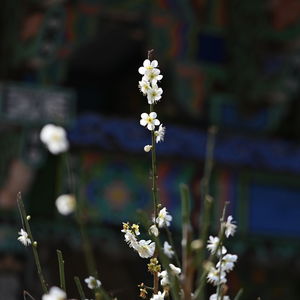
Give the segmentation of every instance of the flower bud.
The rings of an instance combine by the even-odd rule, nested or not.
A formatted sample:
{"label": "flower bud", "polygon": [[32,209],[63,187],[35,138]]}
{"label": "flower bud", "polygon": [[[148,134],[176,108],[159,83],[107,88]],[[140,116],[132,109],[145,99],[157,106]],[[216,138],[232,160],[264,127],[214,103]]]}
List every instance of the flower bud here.
{"label": "flower bud", "polygon": [[156,238],[159,234],[159,231],[156,225],[154,223],[151,227],[150,225],[149,232],[149,233],[155,236]]}
{"label": "flower bud", "polygon": [[144,148],[145,153],[146,152],[150,152],[152,149],[152,145],[146,145]]}

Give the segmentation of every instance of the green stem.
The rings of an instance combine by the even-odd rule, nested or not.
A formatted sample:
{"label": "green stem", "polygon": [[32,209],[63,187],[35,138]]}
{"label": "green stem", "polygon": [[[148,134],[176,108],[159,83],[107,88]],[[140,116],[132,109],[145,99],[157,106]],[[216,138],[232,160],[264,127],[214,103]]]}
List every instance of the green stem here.
{"label": "green stem", "polygon": [[[152,147],[151,151],[152,155],[152,190],[153,208],[154,220],[156,220],[157,216],[158,202],[157,181],[157,172],[156,151],[156,142],[154,130],[151,131]],[[153,281],[154,294],[158,293],[159,284],[158,283],[159,281],[158,274],[154,272]],[[150,104],[150,113],[153,112],[153,104]],[[155,257],[157,257],[157,251],[156,249],[154,256]]]}
{"label": "green stem", "polygon": [[184,293],[184,297],[183,299],[187,300],[191,300],[192,287],[193,283],[193,269],[191,262],[191,250],[192,228],[190,223],[190,219],[191,203],[189,190],[186,184],[180,184],[181,199],[182,221],[182,254],[183,276],[183,280],[182,285]]}
{"label": "green stem", "polygon": [[243,289],[240,289],[236,296],[235,296],[234,300],[239,300],[241,296],[243,293]]}
{"label": "green stem", "polygon": [[[152,155],[152,192],[154,215],[155,220],[157,216],[158,199],[157,184],[157,170],[156,151],[156,139],[155,134],[153,129],[151,132],[152,147],[151,151]],[[150,113],[153,112],[153,104],[150,104]]]}
{"label": "green stem", "polygon": [[66,154],[64,154],[66,165],[68,176],[70,180],[70,188],[71,192],[74,196],[78,194],[77,200],[76,211],[75,216],[76,214],[76,220],[78,224],[81,236],[84,255],[87,267],[89,274],[94,276],[97,280],[97,270],[91,244],[86,231],[86,227],[84,222],[83,219],[82,210],[83,208],[82,201],[80,201],[81,198],[79,194],[80,190],[77,194],[74,180],[73,175],[71,171],[70,160],[67,152]]}
{"label": "green stem", "polygon": [[79,277],[75,276],[74,279],[78,292],[80,296],[80,300],[85,300],[86,298],[86,297],[83,290]]}
{"label": "green stem", "polygon": [[[206,154],[204,168],[204,175],[202,179],[201,196],[203,200],[204,204],[203,212],[201,216],[199,224],[200,228],[199,227],[200,240],[205,244],[208,236],[208,232],[210,224],[210,220],[211,210],[213,199],[210,195],[210,189],[209,191],[210,181],[211,175],[213,167],[213,156],[215,144],[215,138],[217,130],[216,127],[210,127],[208,130],[206,149]],[[197,300],[204,300],[205,296],[203,286],[203,280],[205,279],[206,273],[203,267],[204,260],[205,256],[205,247],[202,247],[198,253],[196,260],[197,266],[198,271],[197,284],[198,288],[197,290],[201,289],[201,293],[197,295]]]}
{"label": "green stem", "polygon": [[37,250],[37,244],[34,240],[29,223],[27,217],[26,211],[22,200],[21,193],[18,193],[17,198],[17,202],[21,217],[23,226],[25,229],[28,235],[31,242],[32,249],[39,279],[44,293],[48,293],[48,290],[46,281],[43,274],[42,269],[40,262],[39,256]]}
{"label": "green stem", "polygon": [[60,284],[61,289],[65,291],[66,291],[65,277],[64,262],[62,252],[59,250],[57,250],[57,255],[59,267]]}
{"label": "green stem", "polygon": [[[81,215],[77,215],[76,219],[79,226],[82,242],[83,250],[86,263],[88,271],[88,273],[95,277],[97,280],[97,270],[95,261],[90,241],[87,235],[85,225],[82,219],[82,217]],[[80,214],[79,211],[78,214]]]}

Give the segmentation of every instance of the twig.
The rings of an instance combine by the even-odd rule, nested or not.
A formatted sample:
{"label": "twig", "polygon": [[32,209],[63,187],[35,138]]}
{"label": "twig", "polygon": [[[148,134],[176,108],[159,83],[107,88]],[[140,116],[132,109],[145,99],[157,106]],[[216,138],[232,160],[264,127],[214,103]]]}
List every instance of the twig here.
{"label": "twig", "polygon": [[57,250],[57,255],[59,267],[60,284],[61,289],[65,291],[66,292],[65,276],[64,263],[62,252],[59,250]]}
{"label": "twig", "polygon": [[25,290],[23,292],[23,296],[24,300],[27,300],[26,297],[30,297],[30,299],[35,300],[35,298],[31,295],[30,294],[30,293]]}
{"label": "twig", "polygon": [[86,297],[83,290],[79,277],[75,276],[74,279],[78,292],[80,296],[80,300],[85,300],[86,298]]}
{"label": "twig", "polygon": [[26,211],[23,203],[21,194],[20,191],[17,195],[17,202],[18,206],[21,216],[23,226],[24,226],[27,233],[31,242],[32,249],[34,256],[34,258],[40,282],[44,293],[48,292],[47,284],[45,280],[40,262],[39,256],[37,250],[37,243],[34,239],[31,230],[27,217]]}
{"label": "twig", "polygon": [[243,293],[243,289],[240,289],[234,299],[235,300],[239,300],[241,296]]}

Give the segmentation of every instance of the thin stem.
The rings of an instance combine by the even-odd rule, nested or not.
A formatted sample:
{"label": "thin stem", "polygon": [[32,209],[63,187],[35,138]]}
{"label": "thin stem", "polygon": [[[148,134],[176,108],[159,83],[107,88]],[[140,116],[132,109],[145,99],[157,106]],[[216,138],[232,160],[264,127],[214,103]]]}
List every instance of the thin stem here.
{"label": "thin stem", "polygon": [[37,250],[37,242],[35,242],[33,237],[29,223],[27,217],[26,211],[22,200],[21,194],[20,191],[17,195],[17,202],[19,210],[21,214],[21,216],[23,227],[25,224],[25,229],[28,235],[31,242],[32,249],[39,279],[44,293],[48,293],[48,290],[46,281],[43,274],[42,269],[40,262],[39,256]]}
{"label": "thin stem", "polygon": [[[98,275],[93,253],[89,238],[88,237],[86,231],[85,225],[82,219],[82,217],[81,215],[77,215],[76,219],[79,226],[81,236],[84,255],[88,271],[88,273],[95,277],[97,279],[98,279],[97,276]],[[78,214],[80,214],[79,211]]]}
{"label": "thin stem", "polygon": [[[201,197],[204,203],[203,212],[201,215],[199,224],[200,228],[199,229],[200,239],[204,244],[207,240],[210,223],[211,216],[211,210],[213,199],[210,195],[210,189],[209,191],[210,181],[211,175],[213,167],[213,158],[215,143],[215,138],[217,131],[216,127],[210,127],[208,130],[206,149],[206,154],[204,168],[204,175],[202,179]],[[198,290],[200,289],[204,291],[197,295],[198,299],[201,300],[205,299],[204,290],[202,285],[206,275],[203,265],[205,256],[205,247],[202,247],[198,253],[196,260],[197,266],[201,271],[198,272],[197,282]]]}
{"label": "thin stem", "polygon": [[64,262],[62,252],[59,250],[57,250],[57,255],[59,267],[60,284],[61,289],[65,291],[66,291],[65,277]]}
{"label": "thin stem", "polygon": [[239,300],[241,296],[243,293],[243,289],[240,289],[234,299],[235,300]]}
{"label": "thin stem", "polygon": [[78,292],[80,296],[80,300],[85,300],[86,298],[86,297],[83,290],[79,277],[75,276],[74,279]]}
{"label": "thin stem", "polygon": [[[151,131],[152,149],[151,148],[152,156],[152,195],[153,201],[154,217],[156,220],[157,214],[158,201],[157,182],[157,170],[156,151],[156,143],[154,130]],[[153,106],[151,103],[150,108],[150,113],[153,112]]]}
{"label": "thin stem", "polygon": [[35,300],[35,298],[26,291],[24,289],[23,294],[23,296],[24,300],[26,300],[26,297],[30,297],[30,299]]}
{"label": "thin stem", "polygon": [[86,231],[86,227],[84,221],[83,222],[82,207],[82,201],[79,200],[82,198],[78,194],[80,193],[76,193],[76,189],[74,180],[73,175],[71,171],[70,160],[68,154],[66,154],[68,153],[64,154],[65,158],[65,160],[68,176],[70,180],[70,187],[71,193],[75,196],[76,194],[78,195],[77,199],[76,214],[75,212],[76,217],[75,218],[78,224],[80,231],[82,241],[82,245],[85,259],[87,267],[89,274],[93,275],[97,280],[97,270],[91,244]]}
{"label": "thin stem", "polygon": [[219,266],[220,264],[219,272],[217,290],[217,299],[219,299],[221,294],[221,289],[222,285],[221,280],[222,266],[222,262],[223,256],[222,251],[223,243],[220,242],[220,251]]}
{"label": "thin stem", "polygon": [[182,254],[183,276],[183,280],[182,284],[184,293],[184,300],[191,300],[192,285],[193,279],[193,268],[191,262],[191,250],[192,228],[190,222],[190,209],[191,211],[190,194],[187,185],[181,183],[180,187],[181,197],[182,223]]}

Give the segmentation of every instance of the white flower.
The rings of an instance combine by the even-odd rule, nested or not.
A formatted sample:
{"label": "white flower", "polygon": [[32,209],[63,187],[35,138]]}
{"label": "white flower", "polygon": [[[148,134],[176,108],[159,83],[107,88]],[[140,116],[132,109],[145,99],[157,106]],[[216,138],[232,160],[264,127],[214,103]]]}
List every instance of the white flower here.
{"label": "white flower", "polygon": [[163,247],[164,254],[170,258],[172,258],[174,254],[174,250],[173,252],[171,245],[166,241],[164,243],[164,249]]}
{"label": "white flower", "polygon": [[31,244],[31,240],[30,240],[26,231],[21,228],[21,230],[17,233],[21,236],[18,237],[18,239],[24,246],[27,246]]}
{"label": "white flower", "polygon": [[180,275],[181,271],[181,269],[180,268],[175,266],[176,265],[170,264],[169,265],[169,266],[171,270],[172,273],[177,276]]}
{"label": "white flower", "polygon": [[165,292],[161,293],[162,292],[158,291],[158,294],[153,294],[152,298],[149,300],[163,300],[165,296]]}
{"label": "white flower", "polygon": [[233,218],[232,216],[228,216],[227,220],[225,224],[225,234],[227,238],[231,235],[233,236],[236,230],[237,226],[232,222]]}
{"label": "white flower", "polygon": [[66,194],[62,195],[57,198],[55,203],[57,208],[58,212],[63,215],[67,215],[70,214],[74,212],[76,207],[76,200],[74,196],[69,194]]}
{"label": "white flower", "polygon": [[154,132],[154,134],[156,138],[156,143],[160,142],[164,140],[165,130],[165,128],[162,124],[160,125],[158,130]]}
{"label": "white flower", "polygon": [[230,300],[229,296],[223,296],[223,298],[220,294],[219,299],[217,298],[217,294],[212,294],[209,299],[210,300],[222,300],[220,299],[226,300]]}
{"label": "white flower", "polygon": [[152,104],[160,100],[163,92],[162,88],[160,88],[156,85],[158,84],[153,84],[153,85],[147,92],[147,96],[148,104]]}
{"label": "white flower", "polygon": [[140,240],[138,243],[137,250],[140,257],[145,258],[149,258],[153,256],[154,255],[155,247],[155,243],[150,240],[146,241],[144,240]]}
{"label": "white flower", "polygon": [[156,219],[156,223],[157,223],[159,228],[166,227],[170,226],[170,222],[172,221],[172,217],[167,211],[165,207],[159,211],[158,216]]}
{"label": "white flower", "polygon": [[158,65],[158,64],[157,60],[153,60],[152,62],[148,59],[146,59],[143,63],[143,67],[140,67],[138,70],[138,72],[142,75],[144,75],[147,70],[151,70],[157,67]]}
{"label": "white flower", "polygon": [[145,146],[144,147],[144,151],[146,152],[150,152],[152,148],[152,145],[147,145]]}
{"label": "white flower", "polygon": [[216,286],[227,282],[226,275],[226,273],[222,270],[220,274],[220,270],[213,267],[212,267],[209,272],[207,276],[207,281],[212,284]]}
{"label": "white flower", "polygon": [[88,288],[93,289],[99,288],[101,286],[101,282],[99,280],[92,276],[90,276],[84,280],[85,282],[88,286]]}
{"label": "white flower", "polygon": [[69,147],[69,144],[67,138],[65,129],[59,126],[56,126],[52,124],[48,124],[43,127],[40,133],[40,138],[42,142],[46,145],[49,151],[53,154],[58,154],[67,151]]}
{"label": "white flower", "polygon": [[162,286],[165,286],[170,284],[167,271],[165,270],[163,271],[159,273],[158,272],[158,276],[161,278],[161,282],[160,282]]}
{"label": "white flower", "polygon": [[65,300],[66,298],[66,292],[61,289],[55,286],[53,287],[51,287],[48,294],[44,294],[42,297],[42,300]]}
{"label": "white flower", "polygon": [[[207,245],[207,249],[212,253],[210,254],[215,254],[216,251],[219,245],[220,240],[219,239],[218,237],[209,236],[208,244]],[[223,245],[222,247],[222,254],[225,254],[227,251],[225,247]],[[220,255],[220,249],[219,249],[217,254]]]}
{"label": "white flower", "polygon": [[[168,272],[165,270],[159,273],[158,274],[159,278],[161,278],[161,282],[160,282],[162,286],[165,286],[170,284],[169,278],[168,276]],[[172,264],[169,264],[170,270],[174,276],[179,276],[181,272],[181,269],[177,267]]]}
{"label": "white flower", "polygon": [[125,241],[128,243],[129,247],[130,247],[136,250],[139,248],[139,245],[137,240],[135,236],[132,232],[128,230],[125,234],[124,237],[125,237]]}
{"label": "white flower", "polygon": [[157,127],[160,123],[160,122],[157,118],[156,120],[157,114],[154,112],[149,113],[151,114],[143,113],[142,112],[141,117],[140,124],[143,126],[147,126],[148,130],[152,131],[153,130],[154,130],[156,125]]}
{"label": "white flower", "polygon": [[140,82],[139,80],[139,85],[138,85],[141,92],[145,95],[146,95],[151,88],[151,86],[149,82],[150,81],[145,80],[141,80]]}
{"label": "white flower", "polygon": [[220,268],[220,264],[221,266],[222,271],[228,272],[232,270],[234,266],[234,264],[237,260],[237,255],[227,254],[222,257],[221,265],[219,260],[216,266],[218,268]]}
{"label": "white flower", "polygon": [[147,70],[146,71],[143,77],[142,76],[142,81],[149,81],[152,85],[156,85],[158,80],[159,81],[164,77],[160,74],[160,70],[155,68]]}
{"label": "white flower", "polygon": [[156,238],[159,234],[159,231],[156,225],[154,224],[151,226],[150,226],[149,230],[150,234],[154,235]]}

